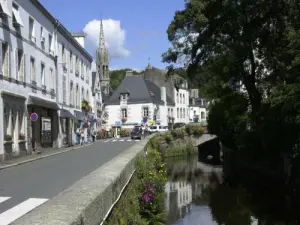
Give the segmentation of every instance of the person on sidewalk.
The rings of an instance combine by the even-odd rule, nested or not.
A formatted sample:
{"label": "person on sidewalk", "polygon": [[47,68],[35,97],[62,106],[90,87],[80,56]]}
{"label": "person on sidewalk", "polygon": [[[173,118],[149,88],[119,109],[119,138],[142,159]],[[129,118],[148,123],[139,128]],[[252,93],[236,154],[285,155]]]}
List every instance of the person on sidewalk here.
{"label": "person on sidewalk", "polygon": [[96,132],[94,128],[92,131],[92,135],[91,133],[92,137],[92,141],[95,142],[96,136]]}
{"label": "person on sidewalk", "polygon": [[84,131],[82,128],[80,132],[81,140],[81,145],[85,144],[84,143]]}

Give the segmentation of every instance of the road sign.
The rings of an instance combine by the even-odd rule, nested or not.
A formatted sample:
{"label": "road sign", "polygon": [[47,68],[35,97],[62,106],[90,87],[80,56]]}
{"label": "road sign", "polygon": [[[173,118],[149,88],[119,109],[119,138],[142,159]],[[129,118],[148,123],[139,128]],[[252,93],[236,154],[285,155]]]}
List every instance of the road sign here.
{"label": "road sign", "polygon": [[37,113],[31,113],[30,117],[31,121],[37,121],[38,120],[38,116]]}

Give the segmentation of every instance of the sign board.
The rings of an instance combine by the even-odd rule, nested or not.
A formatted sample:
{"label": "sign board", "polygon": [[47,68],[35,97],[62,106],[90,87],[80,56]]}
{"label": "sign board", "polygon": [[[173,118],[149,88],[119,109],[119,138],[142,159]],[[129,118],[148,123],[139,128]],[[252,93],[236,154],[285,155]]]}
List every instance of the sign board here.
{"label": "sign board", "polygon": [[31,113],[30,118],[31,121],[37,121],[38,120],[38,116],[37,113]]}

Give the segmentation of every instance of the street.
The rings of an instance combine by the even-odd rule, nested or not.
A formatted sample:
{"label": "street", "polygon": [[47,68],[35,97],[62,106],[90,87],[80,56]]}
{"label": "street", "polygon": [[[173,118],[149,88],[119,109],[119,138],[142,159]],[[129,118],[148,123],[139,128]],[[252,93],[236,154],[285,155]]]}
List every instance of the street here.
{"label": "street", "polygon": [[96,169],[133,145],[136,141],[126,138],[122,139],[114,140],[105,140],[64,153],[39,160],[0,171],[0,225],[7,225],[23,215],[57,195],[62,191],[70,186],[78,180],[87,175]]}

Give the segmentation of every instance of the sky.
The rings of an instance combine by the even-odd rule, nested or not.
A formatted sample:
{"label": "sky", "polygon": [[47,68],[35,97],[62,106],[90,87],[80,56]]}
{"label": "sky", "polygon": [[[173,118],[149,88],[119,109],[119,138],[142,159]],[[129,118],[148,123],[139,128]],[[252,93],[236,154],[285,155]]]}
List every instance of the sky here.
{"label": "sky", "polygon": [[110,70],[126,68],[131,68],[137,70],[143,70],[147,65],[149,61],[151,65],[163,69],[167,66],[162,63],[161,54],[167,50],[170,45],[168,40],[166,31],[169,24],[172,20],[176,10],[180,10],[184,8],[184,0],[153,0],[149,1],[137,0],[86,0],[82,1],[76,0],[40,0],[46,9],[56,18],[71,32],[84,32],[86,36],[85,43],[86,49],[94,58],[99,37],[99,29],[100,19],[103,18],[103,23],[106,43],[110,57]]}

